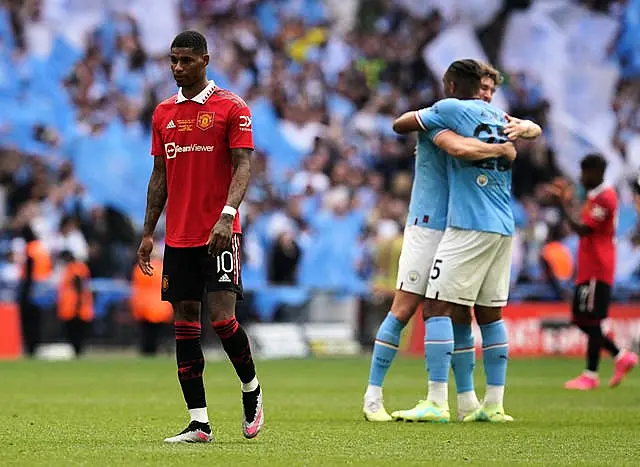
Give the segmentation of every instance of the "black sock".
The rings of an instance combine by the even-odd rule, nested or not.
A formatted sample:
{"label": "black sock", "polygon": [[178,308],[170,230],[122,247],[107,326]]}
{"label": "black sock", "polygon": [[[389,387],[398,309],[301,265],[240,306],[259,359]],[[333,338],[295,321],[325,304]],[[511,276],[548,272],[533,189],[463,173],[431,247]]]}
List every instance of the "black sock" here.
{"label": "black sock", "polygon": [[238,376],[242,383],[246,384],[252,381],[256,375],[254,363],[252,357],[248,338],[245,332],[234,317],[226,320],[212,323],[214,329],[221,341],[224,349],[233,365]]}
{"label": "black sock", "polygon": [[260,390],[259,384],[254,391],[246,392],[242,392],[243,406],[246,420],[252,421],[255,417],[257,407],[258,397]]}
{"label": "black sock", "polygon": [[600,325],[583,326],[580,326],[580,329],[587,334],[588,338],[587,357],[587,369],[590,371],[597,372],[599,365],[601,349],[604,348],[615,356],[619,350],[612,341],[604,336]]}
{"label": "black sock", "polygon": [[606,351],[610,353],[611,356],[615,358],[619,353],[620,349],[616,346],[614,342],[605,335],[603,334],[602,342],[602,346]]}
{"label": "black sock", "polygon": [[204,370],[205,363],[203,354],[200,343],[201,327],[199,322],[180,321],[175,323],[176,347],[176,354],[178,370],[178,377],[188,409],[201,408],[206,407],[206,401],[202,375]]}
{"label": "black sock", "polygon": [[597,372],[599,364],[600,358],[600,353],[602,345],[602,338],[595,333],[588,336],[587,361],[587,369],[590,371]]}

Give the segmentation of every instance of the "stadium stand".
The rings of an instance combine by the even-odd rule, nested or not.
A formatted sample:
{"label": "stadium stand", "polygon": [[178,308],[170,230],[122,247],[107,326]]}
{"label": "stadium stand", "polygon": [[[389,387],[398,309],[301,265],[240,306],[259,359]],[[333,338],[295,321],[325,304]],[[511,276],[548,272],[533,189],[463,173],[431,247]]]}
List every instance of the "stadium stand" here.
{"label": "stadium stand", "polygon": [[[129,297],[129,282],[145,206],[146,187],[151,168],[149,127],[154,105],[176,91],[166,58],[171,38],[182,29],[195,28],[207,34],[213,60],[208,72],[218,85],[244,96],[252,109],[256,148],[252,184],[241,211],[244,231],[244,282],[249,297],[245,316],[262,321],[279,320],[328,290],[338,302],[371,295],[371,279],[381,274],[376,257],[379,246],[401,234],[411,187],[414,139],[397,137],[391,130],[392,118],[407,110],[427,106],[442,96],[439,77],[449,61],[468,56],[493,62],[507,78],[495,101],[515,116],[535,119],[544,129],[543,139],[521,143],[514,172],[514,207],[518,228],[513,264],[513,299],[556,299],[557,291],[550,285],[540,258],[552,231],[559,231],[557,211],[543,203],[539,187],[557,175],[576,177],[579,159],[590,150],[602,152],[610,162],[609,179],[620,191],[619,259],[615,298],[622,300],[640,297],[640,251],[637,240],[638,223],[630,182],[638,177],[640,149],[640,0],[617,1],[389,0],[340,1],[336,0],[127,0],[1,0],[0,5],[0,240],[0,300],[12,301],[26,247],[18,232],[28,224],[54,257],[67,248],[86,260],[92,273],[97,318],[104,317]],[[42,306],[54,303],[58,267],[37,290]],[[553,238],[575,253],[576,237]]]}

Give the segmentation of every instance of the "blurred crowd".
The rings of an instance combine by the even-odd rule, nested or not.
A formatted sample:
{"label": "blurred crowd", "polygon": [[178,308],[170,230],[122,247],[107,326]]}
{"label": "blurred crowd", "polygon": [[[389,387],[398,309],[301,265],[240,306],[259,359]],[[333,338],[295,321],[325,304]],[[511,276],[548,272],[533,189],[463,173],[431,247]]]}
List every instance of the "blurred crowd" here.
{"label": "blurred crowd", "polygon": [[[543,248],[554,241],[571,264],[576,242],[560,222],[557,211],[542,202],[540,186],[559,175],[576,176],[567,167],[589,150],[606,149],[621,196],[619,285],[636,283],[640,262],[631,181],[640,163],[640,1],[430,0],[152,0],[109,1],[91,0],[0,0],[0,168],[0,224],[2,231],[0,282],[17,281],[25,249],[24,228],[30,229],[55,258],[64,250],[88,264],[92,277],[130,279],[144,210],[146,185],[151,170],[149,120],[157,102],[176,92],[167,58],[169,42],[181,29],[197,29],[208,37],[211,56],[210,79],[244,97],[252,109],[256,148],[252,183],[242,208],[244,239],[243,281],[250,291],[270,284],[295,285],[364,295],[372,288],[383,295],[393,289],[395,267],[412,185],[415,139],[396,136],[391,129],[393,118],[408,110],[428,106],[443,96],[439,80],[443,65],[466,54],[492,62],[507,78],[495,100],[514,116],[536,120],[546,131],[537,141],[518,143],[519,156],[513,172],[514,204],[518,230],[513,263],[514,297],[557,297]],[[526,19],[546,27],[557,11],[558,7],[579,26],[601,27],[609,42],[578,52],[559,26],[543,38],[573,54],[586,53],[593,68],[612,70],[611,98],[594,112],[613,116],[603,140],[590,141],[592,130],[547,84],[557,78],[543,69],[535,73],[504,58],[512,44],[514,21]],[[578,101],[600,103],[575,82],[567,84]],[[569,155],[559,120],[581,145]],[[163,234],[160,228],[156,245],[161,255]],[[523,46],[520,60],[527,61],[527,51]],[[576,32],[586,39],[593,31]],[[556,116],[565,109],[569,117]]]}

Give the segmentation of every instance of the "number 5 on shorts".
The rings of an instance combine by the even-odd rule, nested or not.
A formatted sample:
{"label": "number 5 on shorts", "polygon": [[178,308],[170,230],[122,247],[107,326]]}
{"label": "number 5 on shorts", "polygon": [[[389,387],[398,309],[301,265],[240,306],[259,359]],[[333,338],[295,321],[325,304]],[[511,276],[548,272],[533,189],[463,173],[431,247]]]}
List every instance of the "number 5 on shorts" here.
{"label": "number 5 on shorts", "polygon": [[438,278],[440,275],[440,271],[441,273],[439,266],[442,262],[442,260],[440,259],[435,259],[434,263],[432,267],[432,272],[430,278],[430,279],[434,280]]}

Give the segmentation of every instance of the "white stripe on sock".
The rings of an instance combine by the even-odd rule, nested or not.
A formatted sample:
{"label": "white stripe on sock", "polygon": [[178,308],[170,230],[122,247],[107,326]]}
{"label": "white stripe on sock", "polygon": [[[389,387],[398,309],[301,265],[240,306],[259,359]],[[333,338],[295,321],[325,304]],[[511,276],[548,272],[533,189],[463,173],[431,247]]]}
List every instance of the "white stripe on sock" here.
{"label": "white stripe on sock", "polygon": [[499,343],[501,344],[496,344],[485,346],[484,345],[483,350],[487,350],[491,349],[498,348],[508,347],[508,343]]}
{"label": "white stripe on sock", "polygon": [[454,354],[470,353],[475,352],[475,348],[467,348],[465,349],[458,349],[453,351]]}
{"label": "white stripe on sock", "polygon": [[375,344],[379,345],[396,350],[398,350],[398,346],[396,346],[392,344],[378,340],[375,340]]}

